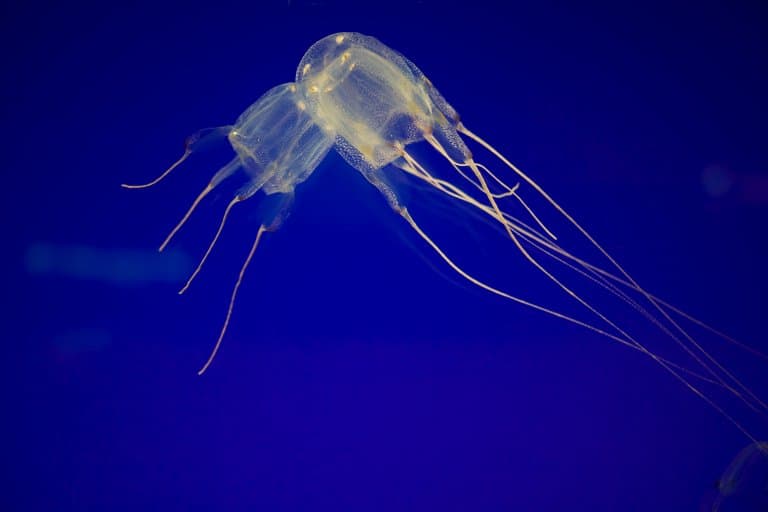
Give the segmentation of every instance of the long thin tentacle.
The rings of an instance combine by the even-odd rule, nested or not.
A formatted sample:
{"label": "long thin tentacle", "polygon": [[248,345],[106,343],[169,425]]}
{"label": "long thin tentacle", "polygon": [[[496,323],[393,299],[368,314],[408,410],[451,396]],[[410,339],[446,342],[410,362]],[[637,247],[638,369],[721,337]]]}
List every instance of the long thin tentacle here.
{"label": "long thin tentacle", "polygon": [[129,189],[139,189],[148,188],[157,184],[170,174],[173,170],[183,163],[192,153],[198,150],[212,140],[219,140],[228,134],[232,128],[231,126],[220,126],[216,127],[202,129],[188,137],[185,141],[185,150],[182,156],[167,169],[156,178],[148,183],[136,185],[122,184],[121,187]]}
{"label": "long thin tentacle", "polygon": [[[473,277],[452,261],[438,245],[428,236],[414,220],[406,208],[402,208],[399,213],[411,226],[418,235],[422,237],[449,266],[463,277],[474,284],[492,293],[523,304],[527,306],[570,321],[575,321],[556,312],[505,293],[482,282]],[[721,407],[687,380],[659,357],[646,349],[641,350],[651,357],[690,390],[707,403],[735,426],[744,435],[753,442],[758,442],[748,431]],[[601,331],[579,321],[574,322],[601,333]],[[607,336],[616,339],[616,337],[602,331]],[[643,347],[635,342],[634,347]],[[621,341],[626,344],[625,340]]]}
{"label": "long thin tentacle", "polygon": [[472,163],[466,162],[463,163],[454,161],[445,149],[433,135],[425,135],[425,140],[431,144],[442,156],[448,160],[456,171],[466,180],[473,184],[479,190],[485,193],[481,184],[473,180],[459,168],[476,166],[477,168],[482,170],[507,191],[500,194],[491,194],[493,198],[497,200],[510,196],[515,197],[544,232],[554,240],[558,240],[554,234],[540,219],[517,192],[519,185],[518,183],[511,187],[495,175],[492,171],[482,164],[473,161]]}
{"label": "long thin tentacle", "polygon": [[265,225],[261,225],[257,233],[255,240],[239,273],[238,278],[232,292],[225,320],[218,338],[208,359],[201,369],[198,371],[198,375],[202,375],[208,368],[217,354],[227,329],[231,316],[239,287],[240,287],[243,277],[248,266],[256,251],[262,236],[268,229]]}
{"label": "long thin tentacle", "polygon": [[147,183],[143,184],[134,185],[126,184],[121,184],[122,187],[128,189],[140,189],[152,187],[161,181],[166,177],[176,168],[180,165],[189,157],[192,152],[189,146],[187,146],[182,156],[167,169],[155,179]]}
{"label": "long thin tentacle", "polygon": [[[492,146],[483,139],[466,128],[462,123],[458,123],[456,129],[470,138],[485,148],[509,167],[520,177],[536,190],[562,215],[595,247],[605,256],[608,260],[662,315],[701,355],[747,393],[754,397],[753,392],[737,378],[707,351],[655,301],[653,296],[638,284],[631,276],[588,232],[531,178],[514,165]],[[721,378],[709,365],[686,344],[677,339],[679,346],[703,368],[716,378]]]}
{"label": "long thin tentacle", "polygon": [[176,234],[186,222],[199,204],[213,188],[209,183],[201,192],[193,202],[183,217],[171,231],[160,246],[158,251],[162,252]]}
{"label": "long thin tentacle", "polygon": [[[579,259],[566,251],[509,214],[502,212],[510,228],[528,240],[536,246],[544,246],[579,265],[598,276],[609,278],[635,291],[639,291],[631,284],[603,270],[593,266]],[[465,202],[471,205],[492,218],[498,220],[497,214],[490,206],[482,204],[449,182],[435,178],[424,169],[417,161],[412,162],[421,169],[417,169],[409,164],[399,165],[402,170],[426,182],[446,195]],[[687,369],[662,358],[658,358],[663,362],[677,369],[707,382],[713,383],[727,390],[739,398],[748,406],[757,412],[755,403],[765,409],[765,404],[747,388],[746,393],[750,396],[745,396],[737,390],[723,381],[719,376],[714,376],[718,381],[713,381]],[[617,289],[611,289],[607,283],[604,287],[628,304],[662,330],[667,335],[679,342],[676,336],[641,306]],[[706,324],[677,309],[670,306],[671,310],[678,312],[685,317],[690,317],[693,321],[714,332],[719,333]],[[647,348],[630,344],[631,347],[647,353]],[[595,280],[591,275],[586,277]],[[630,343],[622,340],[625,345]]]}
{"label": "long thin tentacle", "polygon": [[[640,293],[641,291],[638,287],[625,279],[602,268],[577,257],[559,246],[545,239],[544,235],[504,211],[504,216],[516,231],[535,240],[540,244],[570,260],[593,273],[598,274],[627,288]],[[764,360],[768,361],[767,355],[721,331],[655,295],[649,294],[659,304],[680,316],[732,344]],[[451,195],[457,199],[463,200],[462,197]]]}
{"label": "long thin tentacle", "polygon": [[198,205],[218,184],[237,170],[240,166],[240,162],[236,157],[219,170],[194,201],[180,221],[172,230],[161,245],[158,251],[162,252],[171,240],[186,222],[192,214]]}
{"label": "long thin tentacle", "polygon": [[188,279],[183,287],[179,290],[178,294],[183,294],[189,287],[194,279],[202,268],[218,239],[222,231],[232,207],[243,200],[242,196],[238,195],[229,203],[225,210],[217,230],[213,238],[198,265]]}
{"label": "long thin tentacle", "polygon": [[207,249],[195,270],[190,276],[182,289],[177,293],[182,294],[187,290],[198,273],[199,273],[215,245],[222,232],[230,211],[235,204],[247,200],[260,190],[264,180],[259,180],[248,184],[238,193],[228,205],[225,210],[217,230]]}

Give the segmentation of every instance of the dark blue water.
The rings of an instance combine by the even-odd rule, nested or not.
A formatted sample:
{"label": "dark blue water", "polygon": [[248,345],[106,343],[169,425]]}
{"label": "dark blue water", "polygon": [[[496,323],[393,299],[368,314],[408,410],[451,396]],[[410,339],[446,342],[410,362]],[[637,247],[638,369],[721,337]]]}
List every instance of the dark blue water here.
{"label": "dark blue water", "polygon": [[[239,206],[205,269],[184,297],[175,295],[204,250],[237,183],[212,193],[166,253],[155,250],[217,166],[231,157],[226,149],[199,155],[153,190],[126,191],[118,184],[151,179],[182,154],[184,137],[202,127],[229,124],[267,89],[290,80],[303,53],[316,39],[344,29],[373,35],[417,63],[460,113],[468,127],[488,139],[554,196],[650,291],[758,349],[768,351],[766,317],[768,190],[767,14],[758,7],[704,5],[692,10],[648,3],[629,8],[489,7],[475,1],[456,7],[437,2],[384,2],[370,6],[317,1],[263,7],[257,2],[163,7],[152,1],[128,7],[74,5],[3,7],[2,146],[5,292],[3,350],[4,510],[547,510],[707,510],[717,495],[717,480],[749,439],[649,358],[600,336],[477,290],[455,278],[359,175],[333,154],[299,190],[291,217],[279,232],[265,238],[245,278],[227,338],[208,374],[196,376],[218,334],[232,285],[259,225],[258,198]],[[413,190],[410,195],[426,228],[470,270],[511,292],[598,323],[526,263],[503,236],[437,198]],[[572,275],[567,282],[664,355],[694,370],[696,366],[658,331]],[[701,343],[763,397],[768,396],[767,361],[693,328]],[[606,263],[530,189],[520,189],[568,248],[601,265]],[[760,440],[768,437],[768,424],[731,395],[702,383],[702,388]],[[512,181],[509,171],[478,149],[476,157]],[[448,165],[423,147],[419,153],[434,170]]]}

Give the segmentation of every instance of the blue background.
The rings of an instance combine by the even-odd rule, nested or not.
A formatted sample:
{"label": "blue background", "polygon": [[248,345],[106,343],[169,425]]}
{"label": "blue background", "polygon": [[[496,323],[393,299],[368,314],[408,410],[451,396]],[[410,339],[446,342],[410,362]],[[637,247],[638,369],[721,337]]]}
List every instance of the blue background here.
{"label": "blue background", "polygon": [[[319,1],[267,6],[213,2],[169,7],[155,1],[114,8],[106,3],[3,7],[2,196],[5,275],[2,350],[4,510],[484,510],[707,510],[722,471],[748,442],[734,427],[646,357],[581,329],[477,291],[453,279],[360,176],[333,154],[299,191],[293,214],[281,231],[265,239],[247,275],[223,349],[207,375],[196,376],[218,333],[232,285],[259,223],[255,203],[240,206],[200,278],[184,297],[175,294],[209,240],[234,186],[210,196],[165,255],[154,251],[214,169],[228,158],[226,151],[202,154],[154,190],[126,192],[118,184],[150,179],[181,154],[183,137],[203,127],[227,124],[271,86],[291,80],[305,48],[326,34],[346,30],[371,34],[417,63],[462,115],[468,127],[495,144],[572,212],[647,289],[766,352],[768,178],[767,17],[759,3],[705,4],[690,8],[665,3],[573,8],[551,3],[499,8],[472,1],[456,7],[440,2],[384,2],[369,6]],[[425,202],[420,213],[434,234],[473,270],[513,292],[588,318],[521,260],[500,236],[473,227],[453,228]],[[766,362],[702,333],[703,343],[765,397]],[[721,393],[718,400],[760,439],[768,435],[766,421]],[[540,201],[537,210],[579,250],[600,260]],[[648,342],[663,351],[669,341],[650,329]],[[437,158],[424,156],[433,168],[446,165]],[[611,311],[608,298],[594,299]]]}

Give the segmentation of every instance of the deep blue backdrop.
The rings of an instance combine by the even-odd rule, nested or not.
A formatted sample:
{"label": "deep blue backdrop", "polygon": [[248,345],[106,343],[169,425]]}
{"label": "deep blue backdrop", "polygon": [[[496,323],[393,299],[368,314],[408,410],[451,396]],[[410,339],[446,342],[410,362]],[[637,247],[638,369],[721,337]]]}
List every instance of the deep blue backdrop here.
{"label": "deep blue backdrop", "polygon": [[[269,87],[290,80],[305,49],[322,36],[345,29],[374,35],[416,62],[460,112],[469,127],[492,141],[569,209],[647,288],[755,347],[768,351],[766,317],[768,188],[767,18],[759,3],[689,8],[651,4],[573,9],[553,4],[491,8],[474,1],[455,7],[439,2],[383,2],[367,7],[319,1],[262,7],[259,3],[162,6],[157,1],[117,8],[107,4],[2,7],[3,86],[1,107],[5,278],[3,320],[3,510],[454,510],[707,510],[725,466],[748,441],[735,428],[646,357],[588,332],[440,277],[442,267],[354,171],[333,155],[300,190],[293,215],[281,231],[265,240],[247,275],[227,338],[209,374],[196,376],[219,330],[232,284],[258,225],[254,204],[240,207],[201,277],[183,298],[175,293],[204,248],[233,189],[225,188],[205,203],[166,255],[154,250],[225,154],[203,154],[162,185],[147,191],[123,191],[118,184],[151,178],[181,154],[183,137],[199,128],[229,123]],[[438,213],[424,222],[475,270],[518,293],[584,316],[497,238],[481,230],[449,230]],[[708,347],[765,397],[767,362],[704,335]],[[717,396],[759,439],[768,436],[768,425],[727,396]],[[547,220],[567,232],[555,215],[537,202]]]}

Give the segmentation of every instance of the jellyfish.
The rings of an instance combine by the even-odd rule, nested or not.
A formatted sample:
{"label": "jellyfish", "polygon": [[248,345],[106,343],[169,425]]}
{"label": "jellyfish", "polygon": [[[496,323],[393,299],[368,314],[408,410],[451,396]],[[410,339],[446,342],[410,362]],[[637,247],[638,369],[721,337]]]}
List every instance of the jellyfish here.
{"label": "jellyfish", "polygon": [[220,335],[208,360],[198,373],[204,373],[215,357],[228,326],[239,287],[248,266],[264,233],[278,229],[289,214],[295,188],[309,177],[333,146],[334,134],[328,125],[319,125],[307,114],[296,84],[286,83],[272,88],[251,105],[232,125],[202,130],[189,137],[186,142],[186,149],[182,157],[155,180],[143,185],[122,185],[126,188],[147,188],[158,183],[196,151],[225,135],[237,156],[217,171],[161,245],[161,252],[189,218],[200,202],[223,181],[242,169],[249,176],[246,184],[241,187],[226,207],[217,231],[197,266],[179,293],[184,293],[200,271],[219,238],[231,210],[235,205],[250,198],[260,191],[275,198],[272,207],[261,224],[232,292],[230,303]]}
{"label": "jellyfish", "polygon": [[[259,192],[278,197],[276,208],[261,225],[232,292],[224,323],[212,352],[199,373],[205,372],[217,353],[229,323],[237,291],[263,233],[277,229],[288,214],[295,187],[307,179],[332,148],[382,194],[392,211],[458,276],[482,290],[587,329],[648,356],[742,431],[753,443],[757,440],[700,386],[703,382],[722,388],[759,413],[768,409],[765,403],[689,334],[678,319],[683,318],[734,344],[750,348],[648,292],[598,243],[592,235],[533,179],[486,140],[468,128],[455,110],[416,64],[376,39],[359,33],[345,32],[330,35],[314,43],[299,61],[294,82],[278,86],[264,95],[243,113],[234,125],[203,131],[190,138],[183,156],[159,177],[148,184],[128,187],[148,187],[160,181],[209,139],[226,136],[237,156],[217,172],[161,246],[161,251],[191,215],[198,203],[222,181],[242,167],[250,179],[226,208],[213,239],[181,292],[187,289],[215,245],[232,207]],[[449,201],[462,205],[498,228],[527,262],[588,312],[593,322],[573,317],[482,281],[454,261],[413,216],[398,184],[384,170],[394,169]],[[692,369],[653,352],[584,296],[569,286],[541,261],[543,257],[557,262],[620,300],[674,342],[697,368]],[[538,195],[604,258],[607,268],[578,257],[559,244],[558,239],[523,198],[523,189]],[[426,143],[436,154],[450,174],[432,171],[429,165],[410,150],[415,143]],[[477,159],[468,144],[487,155],[503,169],[504,175]],[[529,220],[522,221],[515,213],[522,212]]]}

